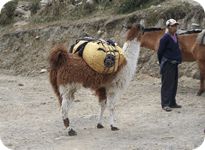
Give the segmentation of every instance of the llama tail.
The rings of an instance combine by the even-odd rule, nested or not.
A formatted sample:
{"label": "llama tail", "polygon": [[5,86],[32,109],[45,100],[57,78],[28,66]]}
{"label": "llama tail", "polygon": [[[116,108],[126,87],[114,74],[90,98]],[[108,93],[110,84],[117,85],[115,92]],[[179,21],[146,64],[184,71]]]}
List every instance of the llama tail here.
{"label": "llama tail", "polygon": [[64,65],[68,63],[68,52],[65,46],[61,45],[58,45],[56,46],[52,49],[50,54],[49,57],[49,62],[51,70],[57,70]]}
{"label": "llama tail", "polygon": [[54,47],[51,52],[49,56],[50,73],[50,82],[56,95],[57,95],[60,106],[61,106],[62,102],[62,98],[60,94],[59,89],[57,82],[57,77],[58,69],[62,67],[68,63],[68,53],[66,47],[62,45],[58,45]]}

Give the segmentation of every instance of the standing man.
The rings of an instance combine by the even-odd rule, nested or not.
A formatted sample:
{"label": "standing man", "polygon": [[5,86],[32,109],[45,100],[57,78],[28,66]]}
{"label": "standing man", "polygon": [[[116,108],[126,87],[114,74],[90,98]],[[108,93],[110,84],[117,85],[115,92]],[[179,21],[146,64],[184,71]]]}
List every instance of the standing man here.
{"label": "standing man", "polygon": [[178,41],[176,33],[177,29],[177,25],[179,25],[180,24],[173,19],[170,19],[166,21],[166,25],[168,32],[164,34],[164,36],[160,39],[160,43],[158,51],[158,60],[160,65],[161,83],[161,105],[163,110],[168,111],[166,112],[172,111],[172,108],[181,108],[181,106],[176,103],[176,97],[178,82],[178,64],[180,64],[182,60],[181,51],[179,47]]}

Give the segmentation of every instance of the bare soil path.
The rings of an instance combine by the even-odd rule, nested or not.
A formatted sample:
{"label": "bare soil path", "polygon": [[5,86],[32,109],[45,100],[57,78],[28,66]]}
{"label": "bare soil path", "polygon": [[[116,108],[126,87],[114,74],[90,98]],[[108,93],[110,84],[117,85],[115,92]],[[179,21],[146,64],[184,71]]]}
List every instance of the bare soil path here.
{"label": "bare soil path", "polygon": [[109,114],[108,109],[105,113],[104,122],[105,129],[97,129],[96,126],[99,108],[97,99],[91,91],[83,89],[77,93],[76,100],[69,114],[71,121],[79,135],[73,137],[69,137],[64,129],[57,101],[48,81],[47,74],[41,74],[35,77],[31,77],[15,76],[3,73],[0,73],[0,133],[1,139],[5,145],[14,150],[112,150],[190,150],[200,145],[204,139],[204,135],[203,131],[205,127],[205,94],[200,97],[195,96],[198,89],[199,81],[184,77],[180,78],[177,100],[184,108],[174,110],[168,113],[161,110],[160,105],[160,79],[144,75],[139,75],[133,80],[125,94],[118,102],[116,108],[116,114],[117,124],[120,130],[115,132],[110,130],[109,125]]}

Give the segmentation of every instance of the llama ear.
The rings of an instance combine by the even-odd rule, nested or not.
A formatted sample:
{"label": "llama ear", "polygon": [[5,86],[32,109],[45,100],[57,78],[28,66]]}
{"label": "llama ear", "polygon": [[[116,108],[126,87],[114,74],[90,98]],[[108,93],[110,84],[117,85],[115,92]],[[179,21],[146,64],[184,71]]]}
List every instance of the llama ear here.
{"label": "llama ear", "polygon": [[143,35],[144,31],[144,27],[140,24],[135,23],[133,24],[132,25],[127,34],[127,36],[126,40],[129,41],[135,39],[133,38],[137,38],[137,40],[140,40],[142,35]]}

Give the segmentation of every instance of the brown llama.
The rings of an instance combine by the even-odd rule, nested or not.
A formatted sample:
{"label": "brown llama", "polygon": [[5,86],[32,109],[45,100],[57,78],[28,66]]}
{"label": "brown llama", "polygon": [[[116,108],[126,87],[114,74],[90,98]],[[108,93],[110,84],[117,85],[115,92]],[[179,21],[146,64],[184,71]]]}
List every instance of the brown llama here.
{"label": "brown llama", "polygon": [[72,102],[74,101],[74,95],[76,91],[80,89],[80,87],[90,88],[90,89],[95,91],[98,97],[101,108],[97,128],[103,128],[102,122],[103,114],[107,104],[108,104],[110,113],[110,125],[112,131],[119,130],[114,124],[114,114],[115,104],[122,94],[124,90],[128,87],[130,81],[135,73],[137,63],[140,49],[140,44],[139,40],[141,33],[141,26],[138,24],[133,24],[131,28],[128,30],[126,40],[124,44],[123,49],[125,55],[126,61],[118,70],[118,71],[112,74],[100,74],[93,70],[86,64],[82,58],[74,54],[68,53],[66,48],[61,45],[55,46],[51,52],[49,57],[50,71],[50,82],[59,101],[61,107],[62,117],[65,126],[70,136],[73,136],[77,134],[75,130],[70,127],[70,121],[68,117],[68,111]]}
{"label": "brown llama", "polygon": [[[205,90],[205,43],[204,39],[205,31],[198,33],[186,34],[178,35],[179,45],[181,49],[182,55],[182,60],[187,62],[196,61],[199,67],[200,77],[200,87],[197,93],[198,96],[202,95]],[[161,28],[149,28],[143,30],[145,31],[141,38],[141,47],[143,47],[156,51],[158,50],[160,38],[162,37],[165,32],[165,29]]]}

